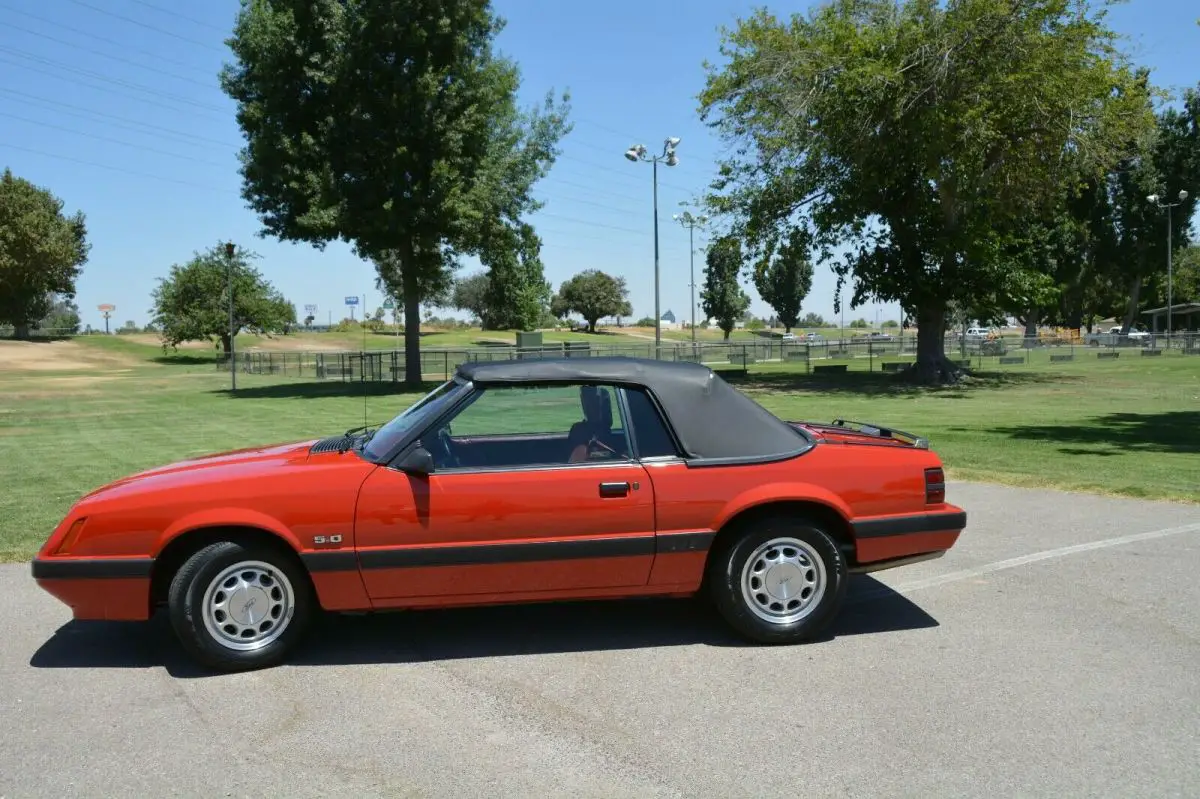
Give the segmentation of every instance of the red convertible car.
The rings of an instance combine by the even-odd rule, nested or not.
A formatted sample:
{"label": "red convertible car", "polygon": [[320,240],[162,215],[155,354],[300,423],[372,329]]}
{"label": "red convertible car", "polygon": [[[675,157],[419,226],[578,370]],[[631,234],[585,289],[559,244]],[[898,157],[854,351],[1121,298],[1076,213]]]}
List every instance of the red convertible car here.
{"label": "red convertible car", "polygon": [[214,670],[243,670],[279,663],[294,647],[314,613],[660,595],[708,595],[730,626],[753,642],[784,643],[807,640],[826,627],[840,609],[850,573],[885,569],[941,555],[954,545],[966,523],[965,511],[946,502],[942,465],[925,440],[886,428],[841,421],[825,424],[781,421],[705,366],[625,357],[467,363],[453,377],[385,424],[319,440],[249,449],[192,459],[132,475],[83,496],[56,528],[31,564],[39,585],[73,609],[75,619],[146,620],[162,605],[188,654]]}

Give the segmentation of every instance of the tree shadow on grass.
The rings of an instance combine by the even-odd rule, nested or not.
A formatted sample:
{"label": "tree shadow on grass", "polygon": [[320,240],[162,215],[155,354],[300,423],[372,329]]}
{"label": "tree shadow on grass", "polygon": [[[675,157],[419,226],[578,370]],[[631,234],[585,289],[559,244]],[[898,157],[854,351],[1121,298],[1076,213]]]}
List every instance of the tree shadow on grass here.
{"label": "tree shadow on grass", "polygon": [[431,391],[444,381],[424,381],[419,388],[410,388],[400,382],[354,381],[346,382],[333,380],[305,382],[286,382],[244,387],[239,387],[235,392],[228,389],[214,389],[209,393],[233,400],[246,399],[314,399],[336,397],[389,396],[422,394]]}
{"label": "tree shadow on grass", "polygon": [[[680,646],[740,647],[754,646],[734,635],[716,612],[699,600],[643,599],[515,605],[346,616],[330,614],[319,617],[303,646],[288,661],[293,667],[442,661],[507,656],[609,651]],[[68,622],[38,648],[29,661],[34,668],[145,668],[164,666],[171,675],[181,678],[215,676],[189,661],[176,642],[164,613],[157,614],[149,623],[103,622]],[[817,645],[847,636],[881,634],[936,627],[939,623],[910,600],[867,575],[852,576],[845,607],[826,633],[812,643]]]}
{"label": "tree shadow on grass", "polygon": [[184,366],[185,365],[200,365],[215,366],[216,360],[214,356],[210,354],[205,355],[186,353],[177,353],[175,354],[166,354],[157,356],[151,359],[152,362],[164,365]]}
{"label": "tree shadow on grass", "polygon": [[1000,372],[974,371],[956,385],[928,386],[915,383],[908,375],[866,371],[860,372],[848,372],[834,376],[781,372],[721,373],[726,380],[740,389],[749,391],[790,392],[808,392],[837,395],[878,396],[936,396],[954,399],[973,397],[982,393],[1042,384],[1060,384],[1082,381],[1081,376],[1034,372]]}
{"label": "tree shadow on grass", "polygon": [[1124,412],[1095,417],[1073,424],[1051,425],[1029,425],[995,428],[990,431],[1018,440],[1066,444],[1058,450],[1066,454],[1085,455],[1115,455],[1120,450],[1171,453],[1200,453],[1200,411],[1168,411],[1168,412],[1144,414]]}

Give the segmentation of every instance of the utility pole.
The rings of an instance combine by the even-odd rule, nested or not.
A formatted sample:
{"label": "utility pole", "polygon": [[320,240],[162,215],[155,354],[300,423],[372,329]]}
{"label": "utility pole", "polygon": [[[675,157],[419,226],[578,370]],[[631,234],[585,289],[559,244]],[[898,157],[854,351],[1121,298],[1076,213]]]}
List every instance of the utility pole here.
{"label": "utility pole", "polygon": [[625,153],[625,157],[632,162],[644,161],[652,163],[653,169],[654,256],[655,302],[655,358],[661,360],[661,326],[659,250],[657,194],[657,167],[659,160],[663,160],[667,166],[675,166],[678,162],[675,150],[680,141],[679,137],[670,137],[664,140],[664,148],[661,155],[648,156],[646,147],[641,144],[632,145]]}
{"label": "utility pole", "polygon": [[233,266],[235,250],[234,242],[228,242],[225,246],[225,251],[227,262],[228,304],[229,324],[231,387],[231,391],[236,391],[236,367],[235,344]]}
{"label": "utility pole", "polygon": [[695,217],[687,211],[673,215],[673,219],[689,230],[690,279],[691,297],[691,337],[694,349],[696,341],[696,324],[695,313],[696,309],[695,294],[694,260],[694,230],[707,222],[707,216],[703,215]]}

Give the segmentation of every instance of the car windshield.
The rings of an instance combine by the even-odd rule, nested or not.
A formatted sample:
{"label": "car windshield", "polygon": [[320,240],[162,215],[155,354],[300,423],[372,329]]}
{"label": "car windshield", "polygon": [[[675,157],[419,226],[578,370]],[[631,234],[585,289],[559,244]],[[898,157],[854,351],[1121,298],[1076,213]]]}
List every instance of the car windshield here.
{"label": "car windshield", "polygon": [[364,454],[369,460],[380,461],[408,431],[423,421],[439,413],[449,399],[463,383],[456,378],[442,384],[385,424],[371,437],[364,449]]}

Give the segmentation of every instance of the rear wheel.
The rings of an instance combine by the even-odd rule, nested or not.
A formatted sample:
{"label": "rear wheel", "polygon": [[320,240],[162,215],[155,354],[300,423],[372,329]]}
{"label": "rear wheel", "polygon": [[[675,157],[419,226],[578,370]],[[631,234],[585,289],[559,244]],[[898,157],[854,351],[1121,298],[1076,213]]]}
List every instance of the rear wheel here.
{"label": "rear wheel", "polygon": [[728,548],[716,553],[709,565],[709,590],[720,613],[732,627],[745,637],[760,643],[794,643],[809,639],[821,632],[835,617],[844,600],[848,579],[846,562],[835,541],[823,530],[806,521],[777,516],[765,519],[746,528]]}
{"label": "rear wheel", "polygon": [[302,635],[310,617],[313,602],[310,582],[294,559],[270,547],[225,541],[212,544],[192,555],[174,576],[169,589],[168,606],[171,623],[181,643],[192,657],[207,667],[223,671],[243,671],[277,664],[289,653]]}

